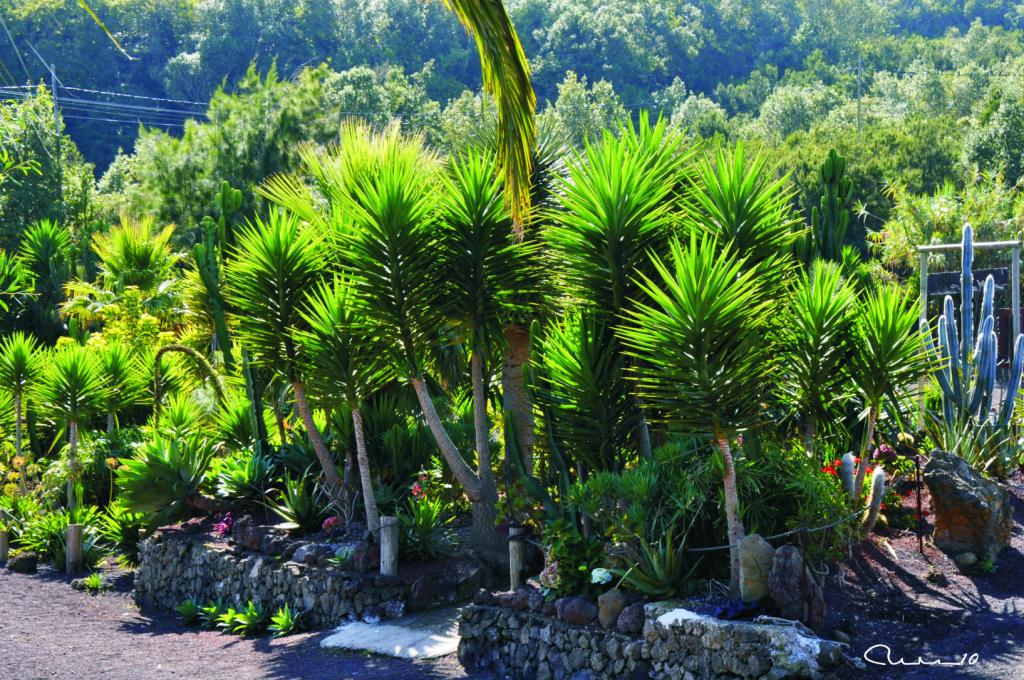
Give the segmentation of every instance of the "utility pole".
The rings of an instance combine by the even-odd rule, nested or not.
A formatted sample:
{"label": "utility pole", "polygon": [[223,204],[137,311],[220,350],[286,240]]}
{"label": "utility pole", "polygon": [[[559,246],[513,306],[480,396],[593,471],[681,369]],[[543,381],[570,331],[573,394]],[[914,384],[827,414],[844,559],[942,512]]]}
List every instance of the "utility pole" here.
{"label": "utility pole", "polygon": [[64,218],[64,202],[62,168],[62,152],[61,125],[58,100],[57,79],[54,65],[50,63],[49,68],[51,76],[51,90],[53,101],[54,129],[55,139],[55,151],[56,149],[55,162],[57,174],[59,209],[58,221],[63,222]]}
{"label": "utility pole", "polygon": [[862,55],[858,50],[857,75],[857,144],[859,148],[861,142],[862,120]]}

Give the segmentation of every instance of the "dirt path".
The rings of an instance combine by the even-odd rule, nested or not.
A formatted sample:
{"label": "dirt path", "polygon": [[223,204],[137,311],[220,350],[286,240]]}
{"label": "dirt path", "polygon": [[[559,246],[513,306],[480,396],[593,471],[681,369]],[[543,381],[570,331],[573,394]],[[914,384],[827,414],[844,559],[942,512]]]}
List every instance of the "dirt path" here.
{"label": "dirt path", "polygon": [[[963,575],[950,558],[926,542],[924,556],[919,553],[916,537],[911,531],[885,532],[854,551],[854,556],[842,566],[845,584],[834,599],[842,601],[853,631],[852,652],[858,657],[867,652],[872,659],[886,661],[886,651],[882,646],[868,652],[873,645],[887,645],[895,662],[903,658],[907,665],[870,665],[862,672],[848,674],[850,678],[892,678],[902,680],[944,680],[948,678],[974,678],[988,680],[1024,680],[1024,474],[1018,473],[1010,483],[1016,517],[1010,546],[1000,554],[994,574]],[[976,653],[976,663],[959,666],[913,665],[920,657],[926,662],[958,663]]]}
{"label": "dirt path", "polygon": [[36,576],[23,576],[0,569],[0,680],[43,680],[80,678],[84,680],[214,679],[249,680],[277,679],[358,680],[438,680],[468,677],[452,656],[426,663],[417,663],[367,655],[321,650],[319,642],[326,632],[273,640],[268,638],[248,639],[182,627],[168,615],[141,613],[125,593],[110,593],[94,596],[72,590],[64,576],[43,568]]}

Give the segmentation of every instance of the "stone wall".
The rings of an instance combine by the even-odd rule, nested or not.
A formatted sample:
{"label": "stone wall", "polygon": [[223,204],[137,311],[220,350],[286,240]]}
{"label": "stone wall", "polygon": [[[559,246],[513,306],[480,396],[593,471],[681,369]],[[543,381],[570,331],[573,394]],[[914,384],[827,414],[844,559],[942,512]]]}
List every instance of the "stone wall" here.
{"label": "stone wall", "polygon": [[331,627],[356,619],[372,623],[401,616],[405,611],[411,587],[401,579],[346,571],[325,564],[306,564],[208,542],[208,537],[184,534],[164,534],[158,532],[140,544],[140,566],[135,576],[134,599],[141,606],[171,609],[190,596],[201,603],[219,599],[225,603],[245,604],[249,599],[273,610],[288,603],[292,610],[305,612],[305,624],[313,628]]}
{"label": "stone wall", "polygon": [[663,603],[646,605],[643,634],[627,635],[595,625],[576,627],[550,614],[487,604],[475,604],[462,609],[458,657],[467,670],[491,670],[504,678],[547,680],[553,678],[571,678],[575,680],[662,678],[693,680],[708,678],[754,678],[766,680],[790,677],[816,678],[844,661],[840,644],[819,639],[800,625],[717,620]]}

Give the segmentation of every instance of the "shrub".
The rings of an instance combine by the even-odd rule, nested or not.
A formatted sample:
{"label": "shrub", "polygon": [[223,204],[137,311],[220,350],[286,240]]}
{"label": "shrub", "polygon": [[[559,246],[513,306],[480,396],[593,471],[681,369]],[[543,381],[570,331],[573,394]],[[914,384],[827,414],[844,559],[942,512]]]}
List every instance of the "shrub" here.
{"label": "shrub", "polygon": [[398,515],[402,533],[400,548],[405,559],[416,561],[428,561],[437,559],[451,553],[451,546],[453,535],[451,528],[452,518],[441,498],[409,498],[406,507]]}
{"label": "shrub", "polygon": [[140,532],[146,527],[146,518],[144,514],[131,512],[119,501],[114,501],[97,519],[96,532],[106,548],[117,555],[120,563],[129,567],[136,567],[139,563],[139,552]]}
{"label": "shrub", "polygon": [[276,611],[271,618],[268,630],[272,633],[274,637],[282,637],[293,634],[301,630],[301,612],[293,614],[288,604],[286,604]]}
{"label": "shrub", "polygon": [[320,529],[327,512],[325,504],[321,501],[320,494],[315,484],[308,481],[310,474],[308,469],[304,475],[294,478],[287,474],[282,481],[282,488],[277,490],[276,496],[278,500],[269,502],[268,507],[286,522],[294,525],[298,529],[306,533],[316,532]]}
{"label": "shrub", "polygon": [[96,529],[100,512],[93,506],[80,506],[73,511],[63,510],[38,515],[25,525],[18,542],[20,548],[33,551],[48,559],[58,568],[63,568],[66,558],[67,529],[69,524],[83,524],[83,565],[90,568],[98,565],[104,556]]}
{"label": "shrub", "polygon": [[216,473],[218,496],[236,502],[248,508],[253,508],[261,504],[276,481],[277,467],[273,460],[268,456],[258,454],[252,451],[243,451],[232,457],[219,461]]}

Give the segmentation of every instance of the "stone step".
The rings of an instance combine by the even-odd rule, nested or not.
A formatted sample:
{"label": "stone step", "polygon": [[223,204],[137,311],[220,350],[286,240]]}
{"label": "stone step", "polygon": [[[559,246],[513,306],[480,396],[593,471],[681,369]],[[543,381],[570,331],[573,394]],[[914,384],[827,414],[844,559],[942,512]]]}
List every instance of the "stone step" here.
{"label": "stone step", "polygon": [[417,659],[427,659],[449,655],[456,651],[459,643],[458,621],[461,608],[453,607],[419,612],[376,625],[359,622],[344,624],[335,629],[334,633],[321,641],[321,647],[371,652],[396,658]]}

